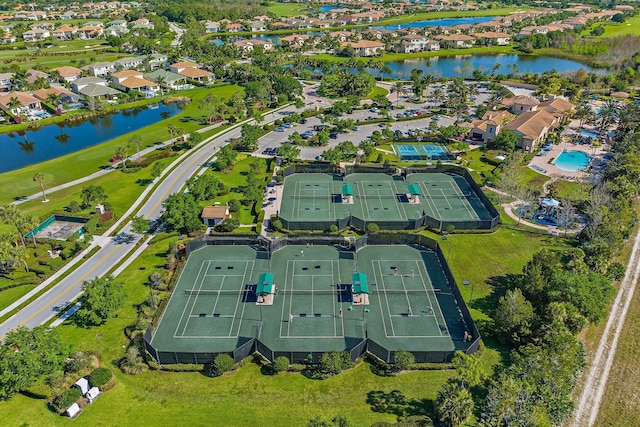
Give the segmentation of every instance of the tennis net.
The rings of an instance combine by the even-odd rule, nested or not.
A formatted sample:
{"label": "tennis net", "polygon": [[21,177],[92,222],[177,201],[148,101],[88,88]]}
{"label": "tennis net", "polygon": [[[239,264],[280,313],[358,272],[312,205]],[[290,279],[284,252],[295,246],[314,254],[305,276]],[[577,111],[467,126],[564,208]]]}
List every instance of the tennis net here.
{"label": "tennis net", "polygon": [[[294,294],[303,295],[334,295],[348,293],[352,292],[351,287],[346,288],[332,289],[302,290],[278,290],[278,294],[285,294],[290,295]],[[185,290],[185,295],[227,295],[252,294],[256,293],[254,289],[230,290],[202,290]],[[429,292],[439,292],[435,289],[423,290],[387,290],[373,289],[369,294],[380,294],[403,295],[423,295]]]}

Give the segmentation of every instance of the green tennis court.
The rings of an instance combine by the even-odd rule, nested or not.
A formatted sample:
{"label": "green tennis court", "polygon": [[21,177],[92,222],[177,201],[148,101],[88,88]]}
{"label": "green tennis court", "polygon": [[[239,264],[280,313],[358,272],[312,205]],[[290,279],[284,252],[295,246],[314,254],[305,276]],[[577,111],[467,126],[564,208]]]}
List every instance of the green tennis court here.
{"label": "green tennis court", "polygon": [[491,221],[492,216],[480,197],[463,176],[446,173],[418,173],[410,174],[405,178],[379,173],[355,173],[343,178],[330,174],[309,173],[291,175],[285,178],[279,216],[290,229],[326,229],[332,224],[345,224],[351,217],[367,223],[374,222],[389,228],[417,228],[423,225],[422,218],[427,217],[436,222],[461,222],[460,228],[465,228],[464,223]]}
{"label": "green tennis court", "polygon": [[[198,354],[201,359],[219,352],[232,352],[243,343],[255,338],[274,352],[320,352],[334,350],[350,350],[353,344],[367,337],[390,351],[400,348],[412,351],[453,351],[467,328],[464,324],[435,252],[402,245],[370,245],[359,250],[357,254],[331,246],[318,245],[285,247],[274,252],[269,260],[266,252],[247,246],[206,246],[191,253],[150,343],[157,352],[164,354]],[[265,272],[273,273],[274,294],[266,296],[256,295],[258,282]],[[355,292],[354,272],[360,272],[365,280],[365,293]]]}

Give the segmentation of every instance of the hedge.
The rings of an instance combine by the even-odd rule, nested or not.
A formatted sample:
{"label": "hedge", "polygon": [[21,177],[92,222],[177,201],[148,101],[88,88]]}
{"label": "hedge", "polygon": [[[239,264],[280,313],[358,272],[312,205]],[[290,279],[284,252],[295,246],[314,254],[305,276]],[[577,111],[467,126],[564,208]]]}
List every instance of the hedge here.
{"label": "hedge", "polygon": [[81,392],[78,388],[74,387],[69,389],[64,392],[59,396],[52,401],[52,405],[59,413],[65,410],[74,403],[82,396]]}

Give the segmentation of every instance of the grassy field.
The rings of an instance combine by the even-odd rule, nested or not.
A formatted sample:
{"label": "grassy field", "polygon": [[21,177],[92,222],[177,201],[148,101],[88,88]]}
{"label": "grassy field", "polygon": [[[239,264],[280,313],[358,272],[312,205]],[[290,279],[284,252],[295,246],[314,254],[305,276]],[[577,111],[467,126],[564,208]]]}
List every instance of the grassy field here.
{"label": "grassy field", "polygon": [[[5,204],[19,197],[39,191],[39,185],[31,179],[38,172],[43,172],[46,177],[45,187],[50,187],[71,181],[92,173],[107,165],[108,160],[114,155],[116,146],[127,145],[131,134],[127,134],[104,143],[42,163],[25,167],[18,170],[0,174],[0,188],[6,189],[0,195],[0,204]],[[167,124],[172,123],[188,132],[202,128],[206,113],[198,107],[198,101],[210,92],[219,98],[223,97],[227,98],[241,88],[232,85],[210,89],[197,89],[181,92],[182,95],[192,98],[190,105],[182,112],[168,119],[159,122],[134,132],[142,137],[141,149],[168,139]]]}
{"label": "grassy field", "polygon": [[605,31],[601,38],[606,38],[622,36],[627,35],[640,36],[640,15],[636,15],[636,16],[629,18],[626,22],[622,23],[618,23],[608,22],[605,24],[600,24],[604,26]]}
{"label": "grassy field", "polygon": [[381,95],[386,96],[389,94],[389,91],[381,87],[377,86],[375,86],[367,95],[366,99],[370,99],[377,95]]}
{"label": "grassy field", "polygon": [[23,44],[19,43],[15,45],[18,49],[14,50],[11,45],[6,49],[0,50],[0,63],[5,65],[18,64],[20,68],[27,69],[32,67],[37,64],[43,65],[48,69],[64,65],[73,65],[78,66],[87,64],[98,61],[110,61],[130,55],[115,52],[111,46],[107,45],[104,40],[72,40],[53,43],[55,47],[36,50],[29,50],[25,49]]}
{"label": "grassy field", "polygon": [[277,16],[287,17],[299,15],[304,13],[308,6],[308,4],[304,3],[272,3],[268,5],[267,10]]}

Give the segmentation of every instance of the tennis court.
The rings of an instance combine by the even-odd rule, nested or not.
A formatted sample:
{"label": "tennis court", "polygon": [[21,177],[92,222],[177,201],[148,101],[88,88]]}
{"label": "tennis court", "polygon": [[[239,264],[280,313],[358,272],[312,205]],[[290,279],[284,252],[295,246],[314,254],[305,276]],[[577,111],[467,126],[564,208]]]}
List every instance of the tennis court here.
{"label": "tennis court", "polygon": [[[289,175],[285,179],[283,193],[280,205],[279,216],[288,229],[314,229],[327,230],[331,224],[336,224],[342,229],[353,218],[366,223],[375,222],[384,228],[397,229],[418,228],[424,224],[423,217],[427,217],[436,222],[443,221],[462,223],[457,228],[472,228],[475,222],[491,220],[492,216],[480,197],[463,176],[450,173],[411,173],[405,178],[379,173],[355,173],[344,178],[329,174],[315,173]],[[352,192],[351,196],[344,194],[345,190]],[[465,227],[465,222],[471,225]]]}
{"label": "tennis court", "polygon": [[449,152],[444,146],[435,144],[393,144],[393,147],[396,154],[401,160],[408,161],[430,160],[434,161],[441,160],[449,160]]}
{"label": "tennis court", "polygon": [[[282,248],[271,254],[271,263],[264,252],[248,246],[206,246],[191,253],[153,337],[150,343],[156,351],[172,360],[205,360],[220,352],[231,352],[254,337],[274,354],[280,352],[321,352],[333,350],[348,350],[368,337],[389,351],[403,349],[418,352],[434,351],[449,352],[461,346],[462,336],[467,328],[461,321],[461,316],[435,252],[402,245],[372,245],[360,249],[357,254],[331,246],[318,245],[302,246],[295,245]],[[269,304],[259,303],[263,300],[255,293],[259,278],[265,272],[272,272],[274,288]],[[354,275],[357,271],[365,280],[365,291],[359,288]]]}

